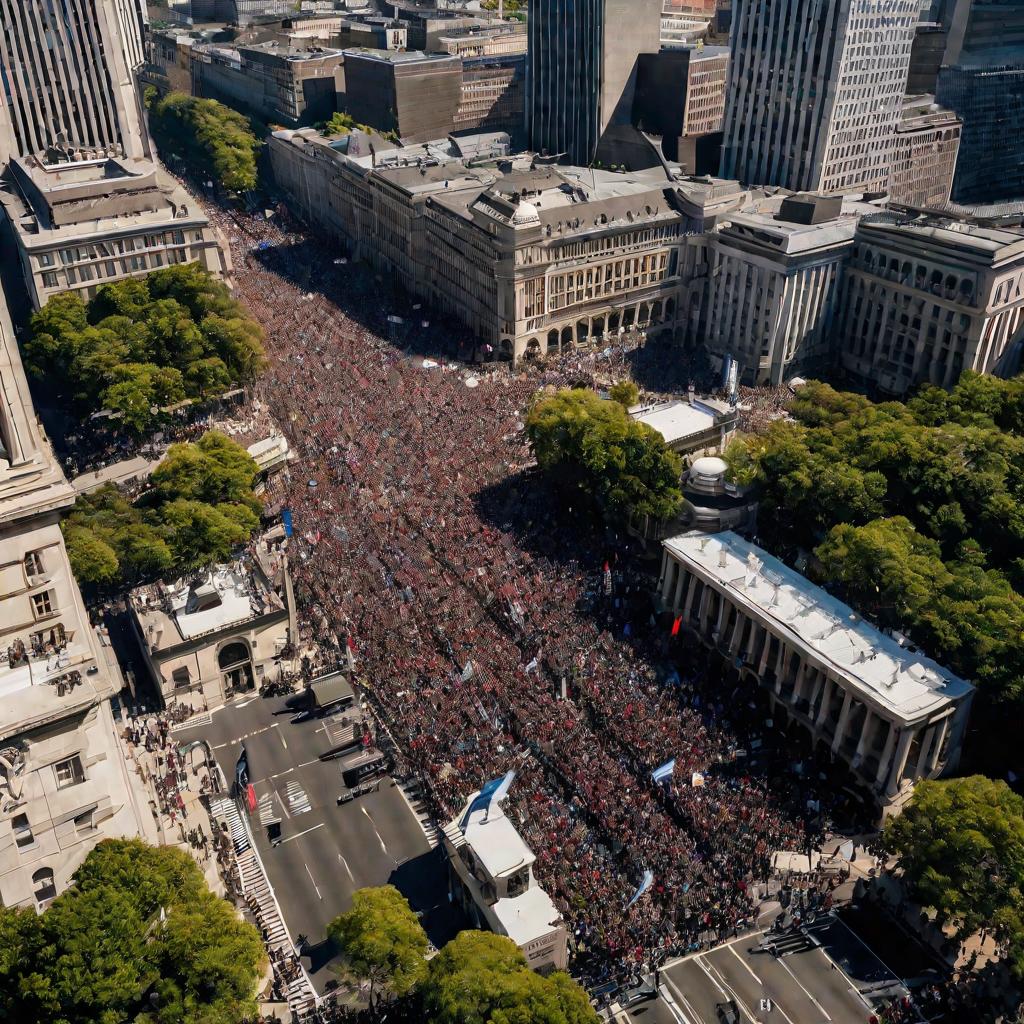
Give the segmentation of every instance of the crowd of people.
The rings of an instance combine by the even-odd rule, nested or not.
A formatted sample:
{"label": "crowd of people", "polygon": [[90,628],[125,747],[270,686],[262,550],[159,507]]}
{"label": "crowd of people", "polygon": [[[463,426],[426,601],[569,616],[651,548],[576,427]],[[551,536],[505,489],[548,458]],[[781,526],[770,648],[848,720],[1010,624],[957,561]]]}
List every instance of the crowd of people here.
{"label": "crowd of people", "polygon": [[[359,677],[398,744],[399,770],[424,779],[440,821],[455,817],[474,788],[511,769],[517,776],[505,806],[536,853],[538,875],[571,926],[577,966],[595,982],[628,976],[638,965],[716,941],[752,924],[773,851],[817,847],[828,812],[816,771],[776,773],[769,787],[763,763],[751,755],[766,742],[765,712],[749,688],[726,680],[715,662],[668,632],[629,539],[558,506],[535,473],[522,419],[537,389],[589,383],[612,357],[605,353],[574,353],[546,366],[471,368],[436,357],[459,354],[459,335],[443,325],[417,327],[396,340],[386,316],[407,309],[388,306],[381,283],[336,262],[307,238],[261,218],[236,217],[221,223],[232,242],[240,295],[266,329],[269,366],[259,394],[281,421],[302,468],[270,491],[271,505],[292,510],[296,533],[291,566],[299,605],[341,657],[351,648]],[[674,775],[654,783],[651,771],[674,758]],[[648,870],[654,879],[643,899],[629,902]]]}

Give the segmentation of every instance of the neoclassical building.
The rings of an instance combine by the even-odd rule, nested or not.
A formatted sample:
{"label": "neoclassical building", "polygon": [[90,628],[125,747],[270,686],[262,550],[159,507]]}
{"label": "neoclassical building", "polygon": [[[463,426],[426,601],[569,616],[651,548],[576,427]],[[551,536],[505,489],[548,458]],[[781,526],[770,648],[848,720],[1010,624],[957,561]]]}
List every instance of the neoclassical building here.
{"label": "neoclassical building", "polygon": [[76,495],[65,479],[34,412],[5,301],[0,292],[0,905],[43,908],[70,883],[72,876],[95,844],[104,838],[138,835],[142,830],[140,806],[129,779],[115,727],[110,698],[122,687],[121,676],[109,647],[102,644],[90,622],[70,566],[59,523],[60,514],[72,505]]}
{"label": "neoclassical building", "polygon": [[899,812],[919,779],[936,777],[956,769],[974,688],[912,647],[869,623],[846,605],[758,547],[730,531],[711,535],[690,532],[664,541],[660,589],[662,601],[681,621],[682,628],[730,661],[741,678],[756,682],[768,692],[774,718],[785,714],[789,726],[846,763],[861,785],[872,795],[883,815]]}

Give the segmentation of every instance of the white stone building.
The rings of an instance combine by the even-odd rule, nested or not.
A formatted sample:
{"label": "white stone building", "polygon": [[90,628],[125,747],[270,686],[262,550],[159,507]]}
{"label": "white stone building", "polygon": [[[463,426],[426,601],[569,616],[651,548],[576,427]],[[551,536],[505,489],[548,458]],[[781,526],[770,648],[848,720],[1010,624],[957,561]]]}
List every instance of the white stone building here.
{"label": "white stone building", "polygon": [[898,397],[925,381],[950,388],[967,368],[984,373],[1001,372],[1003,361],[1017,358],[1014,349],[1024,342],[1024,232],[1019,228],[988,227],[939,213],[913,216],[880,216],[861,221],[846,271],[841,314],[844,341],[840,353],[843,370],[859,384],[880,394]]}
{"label": "white stone building", "polygon": [[777,184],[797,191],[844,192],[887,189],[895,135],[907,82],[914,34],[920,7],[918,0],[771,0],[735,0],[733,5],[730,61],[721,174],[752,184]]}
{"label": "white stone building", "polygon": [[664,541],[660,591],[663,603],[682,619],[683,628],[732,662],[741,678],[753,680],[769,692],[773,719],[785,714],[791,729],[801,732],[816,746],[825,745],[835,758],[843,760],[886,815],[898,811],[909,797],[917,779],[936,777],[956,769],[974,687],[910,646],[879,630],[831,595],[761,549],[732,532],[713,534],[688,533]]}
{"label": "white stone building", "polygon": [[143,826],[113,723],[110,699],[121,687],[120,675],[109,648],[102,646],[91,625],[72,574],[59,525],[60,513],[74,503],[75,493],[65,479],[35,416],[7,310],[0,294],[0,905],[45,907],[67,884],[91,848],[102,838],[139,835]]}
{"label": "white stone building", "polygon": [[296,633],[282,533],[258,540],[255,554],[175,581],[136,588],[130,597],[133,620],[150,675],[166,706],[182,707],[190,714],[212,710],[292,670],[290,640]]}
{"label": "white stone building", "polygon": [[475,792],[467,801],[462,814],[443,829],[443,841],[450,869],[450,886],[453,899],[459,903],[474,925],[511,938],[523,952],[530,967],[543,973],[553,970],[564,970],[568,964],[567,930],[559,912],[548,894],[539,884],[533,874],[535,856],[498,804],[474,807],[474,802],[481,793]]}

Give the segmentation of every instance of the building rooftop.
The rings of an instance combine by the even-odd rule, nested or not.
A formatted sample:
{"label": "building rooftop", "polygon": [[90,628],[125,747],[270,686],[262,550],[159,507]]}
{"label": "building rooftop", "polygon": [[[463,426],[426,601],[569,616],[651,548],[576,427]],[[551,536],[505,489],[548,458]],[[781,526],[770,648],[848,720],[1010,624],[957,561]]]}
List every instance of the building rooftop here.
{"label": "building rooftop", "polygon": [[756,608],[760,614],[774,620],[782,634],[790,634],[870,700],[909,722],[940,709],[947,701],[966,696],[972,685],[865,620],[848,606],[760,548],[731,531],[713,535],[685,534],[664,541],[667,550],[720,582],[738,604]]}
{"label": "building rooftop", "polygon": [[137,588],[131,594],[132,607],[148,643],[154,653],[172,648],[183,642],[216,632],[272,613],[285,611],[285,605],[260,566],[244,559],[229,564],[219,565],[196,576]]}
{"label": "building rooftop", "polygon": [[873,232],[877,231],[910,237],[920,241],[931,241],[937,244],[973,254],[987,263],[996,264],[1024,257],[1024,230],[973,223],[969,220],[932,212],[925,212],[907,217],[896,214],[886,214],[866,219],[863,223],[864,229]]}
{"label": "building rooftop", "polygon": [[561,920],[561,915],[548,894],[542,887],[536,885],[529,888],[516,898],[500,898],[491,908],[508,937],[521,947],[532,941],[549,933]]}
{"label": "building rooftop", "polygon": [[169,220],[180,220],[185,224],[206,223],[205,215],[183,189],[152,161],[111,156],[92,159],[45,163],[35,157],[11,160],[8,175],[0,186],[0,201],[24,245],[68,239],[83,240],[92,234],[117,230],[121,226],[135,228],[145,223],[164,224]]}
{"label": "building rooftop", "polygon": [[484,868],[493,879],[503,877],[534,862],[534,855],[500,805],[492,805],[489,811],[485,808],[474,810],[470,815],[463,832],[465,839]]}
{"label": "building rooftop", "polygon": [[431,62],[435,63],[454,62],[461,64],[457,56],[445,53],[426,53],[422,51],[405,51],[378,49],[363,47],[356,47],[343,50],[345,59],[363,59],[398,65],[405,65],[420,62]]}
{"label": "building rooftop", "polygon": [[678,401],[661,403],[631,411],[632,418],[649,426],[660,434],[667,445],[671,446],[693,435],[701,433],[713,427],[719,414],[712,406],[699,402]]}

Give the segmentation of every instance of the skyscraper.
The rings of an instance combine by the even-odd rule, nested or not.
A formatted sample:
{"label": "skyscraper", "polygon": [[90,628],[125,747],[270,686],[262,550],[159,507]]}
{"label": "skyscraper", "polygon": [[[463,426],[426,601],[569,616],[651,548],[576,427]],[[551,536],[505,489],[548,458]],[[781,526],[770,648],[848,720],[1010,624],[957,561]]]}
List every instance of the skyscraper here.
{"label": "skyscraper", "polygon": [[147,145],[133,73],[142,59],[142,9],[137,0],[64,0],[59,4],[33,0],[0,0],[0,87],[0,171],[12,157],[44,154],[51,147],[75,151],[119,151],[129,156],[143,156]]}
{"label": "skyscraper", "polygon": [[609,125],[630,123],[638,55],[642,52],[656,52],[660,46],[661,0],[535,0],[530,8],[527,71],[527,128],[531,147],[540,153],[563,154],[568,161],[586,166],[594,160],[599,143]]}
{"label": "skyscraper", "polygon": [[730,63],[721,175],[751,183],[780,185],[795,190],[838,192],[886,189],[896,131],[907,78],[914,32],[921,0],[738,0],[733,7]]}

